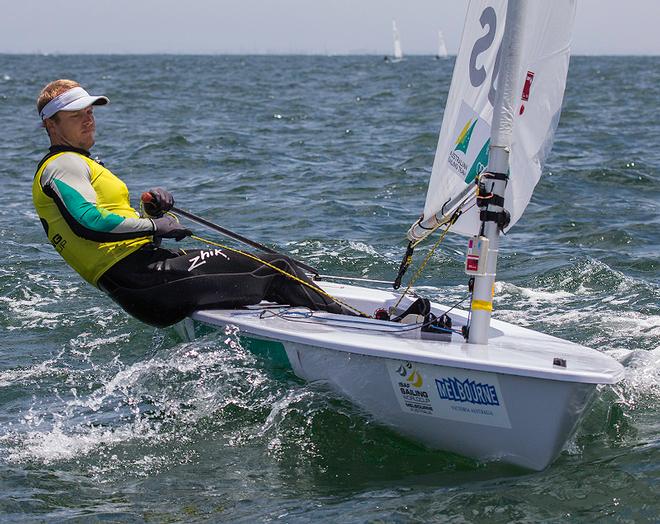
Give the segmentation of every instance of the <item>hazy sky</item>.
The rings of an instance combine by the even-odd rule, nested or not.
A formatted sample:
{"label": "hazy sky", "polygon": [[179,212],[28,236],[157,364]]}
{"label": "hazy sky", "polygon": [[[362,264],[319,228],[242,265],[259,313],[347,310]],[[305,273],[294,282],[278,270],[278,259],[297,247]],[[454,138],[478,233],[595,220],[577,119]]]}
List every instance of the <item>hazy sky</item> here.
{"label": "hazy sky", "polygon": [[[454,54],[458,47],[468,0],[94,0],[73,4],[43,0],[0,0],[2,15],[0,19],[0,53],[288,53],[343,54],[359,53],[392,54],[391,20],[396,18],[404,54],[434,54],[437,47],[437,30],[442,29],[450,53]],[[578,10],[574,35],[573,54],[660,54],[660,32],[656,26],[660,17],[660,0],[578,0]]]}

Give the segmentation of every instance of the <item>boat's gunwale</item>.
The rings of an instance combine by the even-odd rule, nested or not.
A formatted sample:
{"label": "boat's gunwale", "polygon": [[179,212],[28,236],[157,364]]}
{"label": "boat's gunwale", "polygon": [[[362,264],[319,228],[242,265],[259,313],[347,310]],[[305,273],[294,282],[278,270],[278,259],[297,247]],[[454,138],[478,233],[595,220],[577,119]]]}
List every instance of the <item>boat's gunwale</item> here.
{"label": "boat's gunwale", "polygon": [[[491,339],[488,345],[470,344],[454,335],[450,341],[440,341],[413,339],[382,331],[358,330],[348,327],[342,329],[327,324],[330,319],[341,317],[325,313],[315,313],[318,323],[310,319],[295,329],[282,327],[283,318],[273,315],[262,319],[262,311],[273,311],[273,307],[265,308],[253,307],[246,310],[200,310],[191,315],[193,319],[211,325],[237,325],[243,332],[269,339],[376,357],[417,362],[435,365],[543,379],[598,384],[615,384],[625,376],[624,368],[615,359],[588,347],[501,321],[493,321],[493,328],[503,334]],[[567,359],[567,367],[533,364],[529,358],[527,363],[513,360],[527,355],[522,351],[525,347],[536,352],[547,353],[549,363],[556,357]],[[325,287],[333,287],[335,291],[344,290],[349,294],[360,289],[386,297],[393,295],[388,291],[334,284]],[[571,368],[571,363],[579,359],[590,359],[600,371]],[[513,345],[520,345],[518,349],[509,349],[504,339],[513,340]],[[547,350],[541,347],[533,347],[532,342],[556,347]],[[467,313],[454,310],[460,318]],[[443,308],[441,304],[433,303],[434,308]],[[503,356],[510,357],[508,361],[503,361]],[[350,333],[351,339],[345,336]],[[439,352],[439,347],[445,351]]]}

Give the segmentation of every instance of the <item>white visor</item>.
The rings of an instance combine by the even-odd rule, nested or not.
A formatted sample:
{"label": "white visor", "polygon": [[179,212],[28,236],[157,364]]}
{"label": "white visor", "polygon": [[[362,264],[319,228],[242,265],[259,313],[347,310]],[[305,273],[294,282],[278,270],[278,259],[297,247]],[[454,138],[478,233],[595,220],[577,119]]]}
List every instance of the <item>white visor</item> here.
{"label": "white visor", "polygon": [[104,105],[110,102],[106,96],[94,96],[90,95],[81,87],[75,87],[59,95],[46,104],[40,113],[42,121],[51,117],[59,111],[75,111],[86,108],[92,105]]}

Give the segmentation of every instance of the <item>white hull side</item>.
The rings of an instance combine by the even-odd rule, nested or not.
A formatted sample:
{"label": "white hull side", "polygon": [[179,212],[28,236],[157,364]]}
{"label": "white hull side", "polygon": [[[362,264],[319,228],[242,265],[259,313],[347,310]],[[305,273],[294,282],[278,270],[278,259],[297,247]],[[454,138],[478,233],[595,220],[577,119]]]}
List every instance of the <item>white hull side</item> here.
{"label": "white hull side", "polygon": [[[510,428],[443,418],[403,410],[400,406],[399,392],[388,367],[401,365],[399,361],[330,350],[286,341],[284,345],[290,362],[296,375],[306,380],[327,382],[330,387],[371,414],[378,421],[432,448],[446,450],[483,461],[497,460],[535,470],[542,470],[554,460],[575,429],[596,388],[595,384],[555,381],[508,375],[497,375],[501,394],[501,401],[506,407]],[[432,380],[437,376],[455,373],[455,368],[426,365],[424,380]]]}

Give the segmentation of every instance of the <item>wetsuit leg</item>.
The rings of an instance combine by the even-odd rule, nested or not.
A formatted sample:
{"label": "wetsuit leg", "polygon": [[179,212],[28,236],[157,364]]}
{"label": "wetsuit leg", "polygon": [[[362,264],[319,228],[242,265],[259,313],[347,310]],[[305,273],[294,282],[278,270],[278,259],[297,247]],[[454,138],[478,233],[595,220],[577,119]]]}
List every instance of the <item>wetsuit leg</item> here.
{"label": "wetsuit leg", "polygon": [[[168,271],[183,277],[203,277],[209,286],[222,292],[222,307],[235,303],[232,307],[257,303],[263,300],[294,306],[304,306],[314,310],[323,310],[335,313],[342,313],[344,309],[330,298],[316,291],[317,287],[307,276],[289,257],[279,254],[259,254],[258,258],[274,267],[268,265],[244,255],[219,249],[197,251],[165,261],[164,266]],[[275,268],[280,269],[298,278],[303,284],[286,276]],[[217,303],[200,304],[209,307],[217,306]]]}
{"label": "wetsuit leg", "polygon": [[[166,326],[183,319],[195,310],[214,308],[234,308],[258,303],[263,299],[293,306],[304,306],[314,310],[320,309],[331,312],[352,314],[331,299],[287,277],[271,267],[244,255],[220,249],[196,250],[181,255],[165,249],[150,246],[141,249],[113,266],[99,281],[99,286],[103,289],[128,312],[140,320],[156,326]],[[285,255],[259,255],[259,258],[272,265],[294,275],[312,286],[316,287],[303,272]]]}
{"label": "wetsuit leg", "polygon": [[289,278],[270,267],[263,265],[255,271],[255,276],[261,277],[266,274],[271,277],[270,285],[264,298],[270,301],[283,304],[306,306],[314,310],[323,310],[333,313],[354,315],[351,311],[347,310],[338,304],[331,298],[314,290],[319,287],[308,278],[304,271],[295,264],[289,257],[279,254],[265,254],[258,257],[284,271],[295,276],[309,285],[301,284]]}

